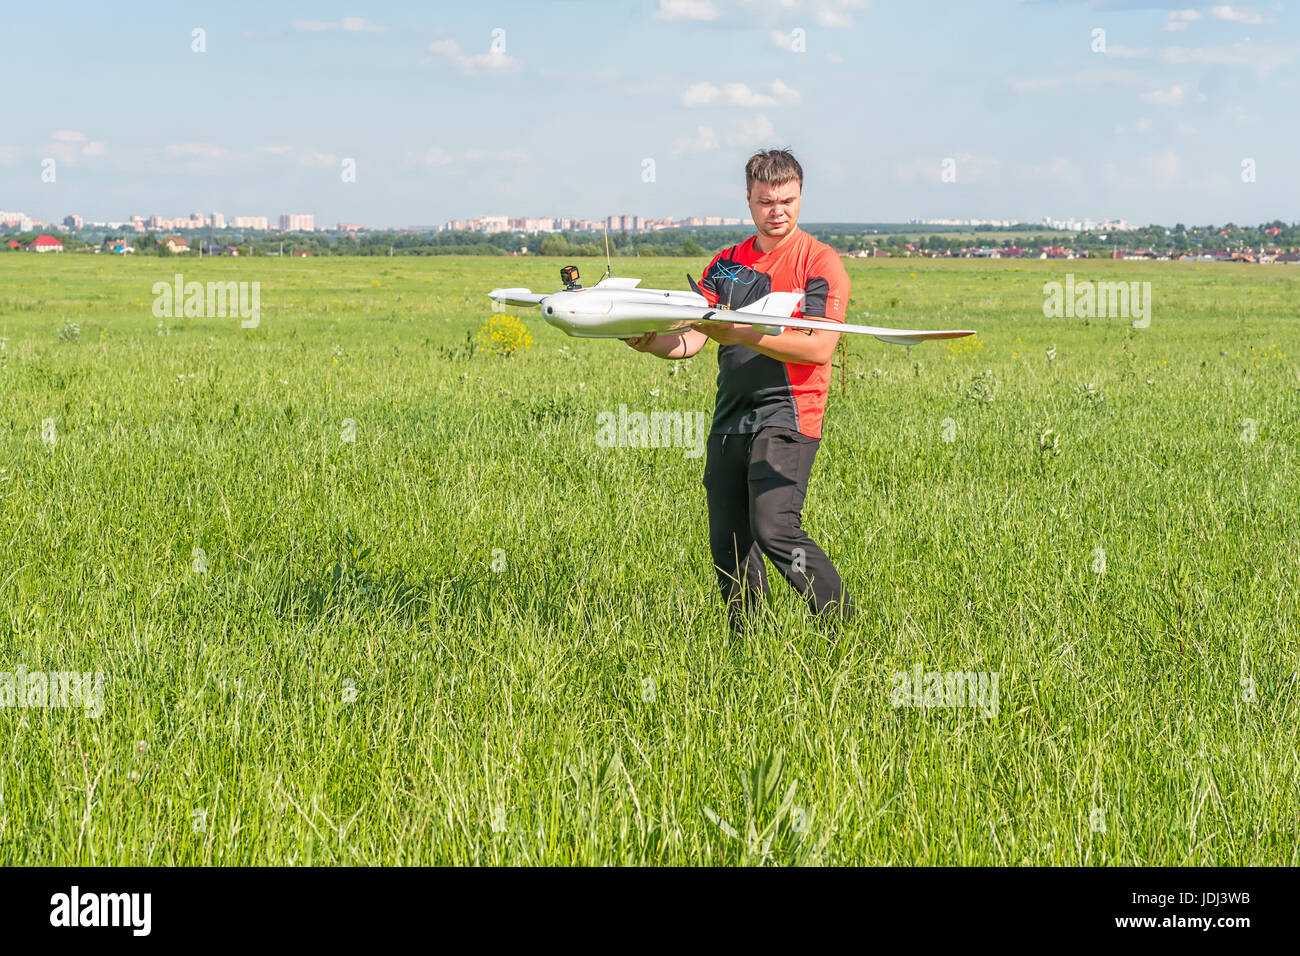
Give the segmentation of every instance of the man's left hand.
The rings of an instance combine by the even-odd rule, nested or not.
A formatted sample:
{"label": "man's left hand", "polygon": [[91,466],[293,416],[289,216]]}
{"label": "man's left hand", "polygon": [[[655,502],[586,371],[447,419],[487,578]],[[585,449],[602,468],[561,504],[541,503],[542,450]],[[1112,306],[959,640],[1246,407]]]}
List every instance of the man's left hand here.
{"label": "man's left hand", "polygon": [[724,322],[702,321],[691,324],[692,328],[703,333],[721,345],[745,345],[753,347],[764,337],[753,325],[742,324],[738,325]]}

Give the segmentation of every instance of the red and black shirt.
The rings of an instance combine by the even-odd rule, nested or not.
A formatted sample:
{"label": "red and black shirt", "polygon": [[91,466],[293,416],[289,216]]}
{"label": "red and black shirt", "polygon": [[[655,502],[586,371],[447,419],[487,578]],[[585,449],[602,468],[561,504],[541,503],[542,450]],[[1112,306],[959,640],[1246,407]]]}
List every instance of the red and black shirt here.
{"label": "red and black shirt", "polygon": [[[772,292],[799,292],[804,295],[802,309],[793,315],[843,323],[851,284],[837,252],[796,227],[794,234],[775,250],[765,254],[756,251],[753,237],[716,255],[704,271],[699,289],[711,305],[739,309]],[[767,427],[789,428],[812,438],[819,438],[831,375],[831,361],[821,365],[781,362],[743,345],[720,346],[718,388],[712,432],[733,434],[755,432]]]}

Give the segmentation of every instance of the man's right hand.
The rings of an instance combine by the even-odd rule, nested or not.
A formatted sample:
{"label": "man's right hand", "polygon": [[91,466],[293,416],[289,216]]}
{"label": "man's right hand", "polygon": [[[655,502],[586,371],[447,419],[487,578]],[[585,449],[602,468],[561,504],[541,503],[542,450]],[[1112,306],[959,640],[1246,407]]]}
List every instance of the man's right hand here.
{"label": "man's right hand", "polygon": [[622,339],[628,346],[637,351],[642,352],[649,352],[654,341],[658,333],[651,332],[635,338],[624,338]]}

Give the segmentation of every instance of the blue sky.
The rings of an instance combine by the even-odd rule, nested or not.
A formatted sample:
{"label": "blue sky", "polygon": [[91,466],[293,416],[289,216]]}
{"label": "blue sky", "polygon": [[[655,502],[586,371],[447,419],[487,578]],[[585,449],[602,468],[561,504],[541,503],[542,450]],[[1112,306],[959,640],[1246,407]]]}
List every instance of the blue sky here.
{"label": "blue sky", "polygon": [[[914,217],[1123,217],[1135,222],[1195,223],[1299,218],[1300,16],[1286,4],[825,0],[642,0],[445,3],[230,2],[190,9],[175,2],[77,3],[5,3],[0,11],[7,88],[0,104],[0,208],[54,220],[74,212],[92,220],[219,211],[228,216],[312,212],[318,224],[415,225],[477,215],[745,215],[742,163],[755,146],[792,146],[805,167],[804,221],[899,221]],[[42,161],[56,161],[55,182],[42,182]],[[343,182],[343,160],[356,163],[356,182]],[[195,28],[203,29],[206,52],[193,52]],[[1245,160],[1254,160],[1254,182],[1242,181]],[[945,158],[956,181],[942,180]]]}

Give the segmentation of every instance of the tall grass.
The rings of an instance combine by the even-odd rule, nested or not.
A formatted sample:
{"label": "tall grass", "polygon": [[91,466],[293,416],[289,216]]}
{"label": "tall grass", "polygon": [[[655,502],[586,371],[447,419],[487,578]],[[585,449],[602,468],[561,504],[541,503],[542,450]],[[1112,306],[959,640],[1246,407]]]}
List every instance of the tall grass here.
{"label": "tall grass", "polygon": [[[979,337],[910,349],[852,341],[846,376],[838,366],[804,522],[843,570],[860,612],[842,635],[824,629],[778,580],[763,624],[741,640],[728,637],[709,564],[700,461],[679,448],[598,447],[596,415],[604,411],[711,410],[717,359],[711,349],[684,363],[659,362],[614,342],[569,339],[523,312],[535,344],[508,357],[472,351],[494,285],[554,288],[559,262],[535,259],[144,260],[0,255],[0,669],[105,673],[104,714],[48,707],[0,707],[0,862],[8,864],[801,864],[1297,864],[1298,510],[1298,269],[1175,263],[851,262],[850,320],[907,327],[967,325]],[[1151,281],[1154,320],[1043,318],[1043,282],[1075,277]],[[262,318],[155,319],[151,286],[178,271],[188,280],[261,281]],[[891,676],[914,669],[997,673],[998,709],[893,707]],[[617,264],[649,286],[678,288],[703,262],[643,258]]]}

